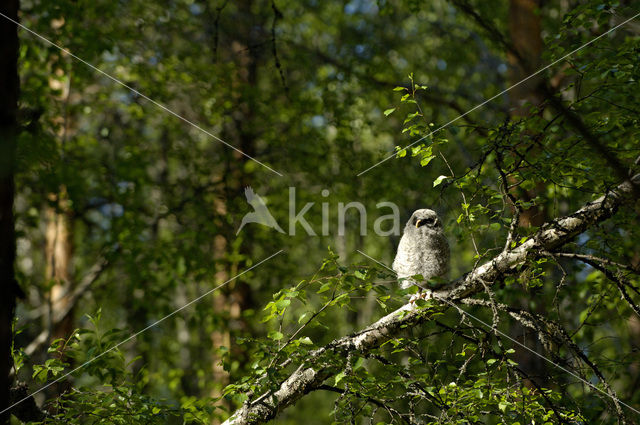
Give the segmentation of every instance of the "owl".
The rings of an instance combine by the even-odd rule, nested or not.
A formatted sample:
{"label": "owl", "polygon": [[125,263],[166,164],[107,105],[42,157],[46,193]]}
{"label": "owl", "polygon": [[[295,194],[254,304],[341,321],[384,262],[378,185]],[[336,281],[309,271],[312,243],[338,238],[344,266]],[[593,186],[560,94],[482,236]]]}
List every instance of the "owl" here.
{"label": "owl", "polygon": [[[398,278],[410,278],[411,276],[420,275],[425,279],[422,283],[411,279],[402,280],[400,286],[405,289],[415,284],[425,290],[428,286],[427,281],[433,278],[446,278],[449,271],[450,251],[448,243],[443,231],[442,223],[435,212],[429,209],[419,209],[414,212],[406,225],[398,247],[396,256],[392,266],[393,270],[397,273]],[[426,296],[430,296],[431,291],[427,290]]]}

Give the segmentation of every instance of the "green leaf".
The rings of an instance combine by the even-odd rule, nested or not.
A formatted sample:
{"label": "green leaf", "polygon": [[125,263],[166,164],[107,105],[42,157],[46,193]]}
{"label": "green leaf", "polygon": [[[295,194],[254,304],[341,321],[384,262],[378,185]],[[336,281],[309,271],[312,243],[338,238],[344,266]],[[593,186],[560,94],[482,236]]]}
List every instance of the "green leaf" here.
{"label": "green leaf", "polygon": [[431,160],[435,158],[435,156],[433,155],[429,156],[428,156],[421,159],[420,164],[423,167],[428,165],[431,161]]}
{"label": "green leaf", "polygon": [[443,175],[441,175],[435,179],[433,183],[433,187],[435,187],[442,183],[446,178],[447,180],[447,176]]}
{"label": "green leaf", "polygon": [[317,292],[318,294],[326,291],[330,289],[332,285],[333,282],[325,282],[325,283],[321,285]]}
{"label": "green leaf", "polygon": [[268,334],[268,338],[275,340],[279,340],[283,338],[284,335],[281,332],[277,331],[270,331]]}
{"label": "green leaf", "polygon": [[348,303],[350,299],[348,293],[345,293],[341,294],[333,300],[333,303],[341,306]]}
{"label": "green leaf", "polygon": [[302,314],[298,320],[298,323],[301,324],[304,322],[307,322],[310,317],[311,317],[313,313],[311,312],[306,312]]}
{"label": "green leaf", "polygon": [[389,108],[384,111],[384,115],[387,116],[388,116],[396,110],[396,108]]}
{"label": "green leaf", "polygon": [[276,301],[275,305],[278,311],[282,311],[287,307],[290,305],[291,301],[290,299],[282,299],[277,301]]}

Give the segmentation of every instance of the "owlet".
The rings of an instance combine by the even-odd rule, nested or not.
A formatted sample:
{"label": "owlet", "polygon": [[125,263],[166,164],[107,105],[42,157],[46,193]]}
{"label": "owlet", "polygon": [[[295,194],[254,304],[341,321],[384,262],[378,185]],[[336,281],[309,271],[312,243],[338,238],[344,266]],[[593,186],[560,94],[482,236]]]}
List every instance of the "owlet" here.
{"label": "owlet", "polygon": [[414,212],[405,227],[392,268],[397,274],[398,278],[409,278],[416,275],[422,275],[424,281],[420,282],[410,279],[401,281],[401,288],[408,288],[413,284],[425,289],[429,286],[427,281],[435,277],[446,278],[449,272],[450,250],[447,240],[443,232],[442,224],[435,211],[428,209],[419,209]]}

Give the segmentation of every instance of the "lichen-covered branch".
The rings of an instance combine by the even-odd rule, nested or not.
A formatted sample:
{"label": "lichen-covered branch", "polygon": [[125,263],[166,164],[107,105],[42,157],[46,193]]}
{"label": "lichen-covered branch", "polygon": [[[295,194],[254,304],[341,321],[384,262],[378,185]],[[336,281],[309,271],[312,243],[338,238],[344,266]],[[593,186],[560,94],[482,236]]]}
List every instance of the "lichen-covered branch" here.
{"label": "lichen-covered branch", "polygon": [[[401,329],[429,321],[435,309],[423,310],[412,303],[408,303],[369,326],[351,335],[340,338],[311,353],[301,365],[282,382],[277,390],[263,394],[255,399],[249,400],[226,421],[226,425],[254,424],[263,423],[277,416],[280,411],[293,404],[306,394],[321,387],[325,380],[346,367],[347,354],[353,352],[364,354],[397,335]],[[590,202],[572,214],[555,220],[546,224],[537,232],[524,242],[512,249],[506,249],[493,259],[450,284],[442,293],[451,302],[472,296],[483,289],[483,283],[489,286],[499,281],[504,276],[515,272],[519,265],[548,251],[553,251],[594,225],[612,216],[618,207],[628,200],[640,182],[640,173],[594,201]],[[337,362],[326,362],[325,356],[333,354]]]}

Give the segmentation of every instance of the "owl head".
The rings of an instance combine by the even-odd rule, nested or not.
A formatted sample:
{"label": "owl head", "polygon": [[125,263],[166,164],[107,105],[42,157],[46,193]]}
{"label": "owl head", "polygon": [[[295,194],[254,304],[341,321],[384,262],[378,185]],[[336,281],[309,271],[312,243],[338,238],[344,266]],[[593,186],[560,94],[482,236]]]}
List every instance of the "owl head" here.
{"label": "owl head", "polygon": [[420,233],[425,234],[442,231],[442,223],[435,211],[428,209],[419,209],[414,212],[405,227],[405,232],[409,231],[411,234]]}

